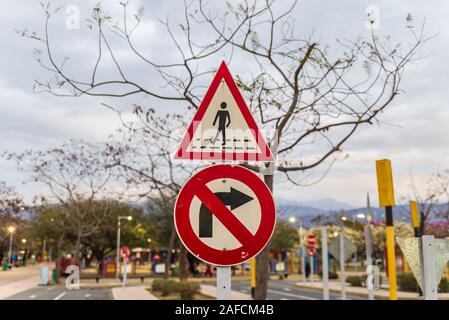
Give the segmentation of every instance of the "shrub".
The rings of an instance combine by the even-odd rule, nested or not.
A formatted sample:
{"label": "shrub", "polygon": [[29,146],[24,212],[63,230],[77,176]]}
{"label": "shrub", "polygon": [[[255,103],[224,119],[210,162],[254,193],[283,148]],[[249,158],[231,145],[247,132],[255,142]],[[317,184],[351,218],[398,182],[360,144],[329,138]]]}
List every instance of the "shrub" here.
{"label": "shrub", "polygon": [[365,282],[365,278],[366,277],[362,276],[352,275],[354,276],[349,276],[346,278],[346,282],[348,282],[351,286],[362,287],[363,287]]}
{"label": "shrub", "polygon": [[[417,291],[419,287],[416,280],[413,275],[412,273],[406,273],[398,275],[398,285],[401,291],[408,291],[415,292]],[[442,293],[446,293],[449,292],[449,279],[443,277],[440,282],[438,288],[438,292]]]}
{"label": "shrub", "polygon": [[413,274],[411,273],[402,273],[397,275],[397,282],[399,289],[399,290],[404,291],[413,292],[417,292],[418,288],[418,284]]}
{"label": "shrub", "polygon": [[193,300],[195,294],[199,293],[200,289],[200,285],[197,283],[185,281],[181,281],[176,284],[177,285],[177,289],[176,291],[180,293],[180,298],[183,300]]}
{"label": "shrub", "polygon": [[[328,279],[338,279],[338,273],[330,271],[329,270]],[[322,279],[322,271],[321,273],[320,271],[319,275]]]}
{"label": "shrub", "polygon": [[170,293],[177,292],[177,284],[175,281],[171,280],[158,280],[158,279],[153,281],[152,286],[152,290],[160,292],[162,296],[166,296],[170,294]]}
{"label": "shrub", "polygon": [[170,293],[177,292],[177,282],[176,282],[172,280],[166,280],[162,288],[161,293],[162,296],[166,296],[170,294]]}
{"label": "shrub", "polygon": [[152,291],[161,291],[162,286],[163,284],[162,285],[163,280],[159,279],[155,279],[152,283],[152,287],[151,285]]}
{"label": "shrub", "polygon": [[152,283],[152,290],[155,291],[160,292],[162,296],[167,296],[171,293],[179,293],[182,300],[192,300],[195,294],[199,293],[200,289],[199,284],[191,282],[185,281],[178,282],[171,280],[156,279]]}

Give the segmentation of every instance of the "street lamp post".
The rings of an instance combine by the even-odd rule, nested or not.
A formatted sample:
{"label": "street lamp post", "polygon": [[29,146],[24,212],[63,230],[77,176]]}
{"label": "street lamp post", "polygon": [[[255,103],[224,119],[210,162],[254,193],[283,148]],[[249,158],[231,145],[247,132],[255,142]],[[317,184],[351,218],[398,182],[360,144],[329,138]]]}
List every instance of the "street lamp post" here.
{"label": "street lamp post", "polygon": [[307,283],[306,282],[306,273],[305,260],[306,252],[303,239],[303,231],[302,222],[300,219],[299,226],[299,235],[300,241],[299,241],[301,249],[301,271],[303,275],[303,284]]}
{"label": "street lamp post", "polygon": [[27,239],[23,238],[22,240],[21,238],[21,241],[24,246],[25,251],[24,254],[23,260],[23,264],[25,267],[28,259],[28,252],[27,248],[28,250],[26,243],[27,243]]}
{"label": "street lamp post", "polygon": [[[304,243],[302,237],[303,239],[303,234],[302,221],[301,219],[297,219],[299,220],[299,227],[298,231],[299,235],[299,244],[301,248],[301,272],[303,276],[303,284],[307,283],[306,282],[305,265],[305,255],[306,255]],[[293,216],[289,218],[289,222],[293,224],[296,222],[296,217],[293,217]]]}
{"label": "street lamp post", "polygon": [[12,248],[13,236],[15,229],[13,226],[10,226],[8,229],[8,230],[10,233],[10,241],[9,246],[8,263],[11,264],[12,264]]}
{"label": "street lamp post", "polygon": [[133,220],[132,219],[132,216],[118,216],[117,223],[117,239],[116,258],[116,277],[117,281],[119,279],[120,271],[120,240],[121,224],[121,220],[125,219],[129,221]]}

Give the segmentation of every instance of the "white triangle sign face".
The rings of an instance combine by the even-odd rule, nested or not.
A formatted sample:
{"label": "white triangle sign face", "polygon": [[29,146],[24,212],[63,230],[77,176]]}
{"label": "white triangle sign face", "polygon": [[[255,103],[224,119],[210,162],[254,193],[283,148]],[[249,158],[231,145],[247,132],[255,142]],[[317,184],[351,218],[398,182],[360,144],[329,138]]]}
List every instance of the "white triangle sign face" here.
{"label": "white triangle sign face", "polygon": [[396,240],[401,250],[406,258],[412,272],[419,286],[423,289],[422,276],[422,268],[421,253],[420,255],[421,249],[421,243],[420,238],[415,237],[409,238],[401,237],[397,237]]}
{"label": "white triangle sign face", "polygon": [[176,159],[238,161],[275,161],[272,154],[257,126],[225,63],[222,62],[194,118],[187,131],[175,156]]}
{"label": "white triangle sign face", "polygon": [[[421,239],[416,237],[407,238],[403,237],[397,237],[396,239],[398,243],[401,250],[406,258],[411,270],[415,277],[415,278],[422,290],[424,290],[422,281],[423,275],[423,266],[422,259],[421,255],[422,247]],[[437,285],[439,283],[443,275],[444,270],[449,259],[449,240],[445,239],[435,239],[435,247],[436,267],[435,265]]]}

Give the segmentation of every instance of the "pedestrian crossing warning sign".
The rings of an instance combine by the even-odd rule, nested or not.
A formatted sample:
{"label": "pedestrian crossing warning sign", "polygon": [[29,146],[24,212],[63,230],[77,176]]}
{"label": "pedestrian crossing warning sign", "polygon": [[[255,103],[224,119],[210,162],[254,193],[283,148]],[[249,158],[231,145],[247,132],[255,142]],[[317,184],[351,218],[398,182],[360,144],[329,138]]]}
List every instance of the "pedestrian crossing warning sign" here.
{"label": "pedestrian crossing warning sign", "polygon": [[204,98],[187,131],[175,156],[176,159],[238,161],[274,161],[272,154],[263,137],[225,63],[222,62]]}

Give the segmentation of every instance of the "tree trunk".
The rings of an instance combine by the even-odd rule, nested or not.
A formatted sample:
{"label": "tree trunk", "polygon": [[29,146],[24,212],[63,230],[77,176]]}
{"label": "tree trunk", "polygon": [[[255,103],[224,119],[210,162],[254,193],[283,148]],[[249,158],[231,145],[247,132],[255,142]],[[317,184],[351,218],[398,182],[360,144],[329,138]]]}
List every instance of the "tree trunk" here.
{"label": "tree trunk", "polygon": [[187,265],[187,252],[184,246],[182,244],[180,249],[179,264],[179,272],[180,280],[187,280],[188,276]]}
{"label": "tree trunk", "polygon": [[425,230],[426,226],[426,216],[422,211],[420,214],[421,217],[420,222],[419,231],[421,236],[424,235]]}
{"label": "tree trunk", "polygon": [[76,243],[74,259],[74,265],[76,265],[79,267],[80,267],[79,258],[80,260],[81,244],[81,229],[78,229],[77,234]]}
{"label": "tree trunk", "polygon": [[57,245],[57,250],[56,269],[56,283],[59,283],[60,281],[61,267],[61,251],[65,234],[65,232],[62,232],[58,240]]}
{"label": "tree trunk", "polygon": [[169,276],[170,268],[170,263],[172,255],[172,251],[174,246],[174,244],[176,237],[176,231],[174,226],[173,224],[172,228],[168,246],[168,250],[166,259],[165,263],[166,267],[165,268],[164,279],[165,279]]}
{"label": "tree trunk", "polygon": [[[266,300],[267,296],[267,287],[268,281],[270,277],[269,268],[269,256],[271,248],[271,240],[262,251],[258,255],[256,259],[256,285],[254,297],[255,300]],[[270,191],[273,191],[273,175],[265,175],[264,180]]]}
{"label": "tree trunk", "polygon": [[[93,250],[92,258],[94,256],[96,257],[98,266],[97,267],[97,273],[98,275],[102,275],[103,266],[103,262],[105,254],[104,250]],[[89,259],[92,260],[92,259],[93,258]]]}

